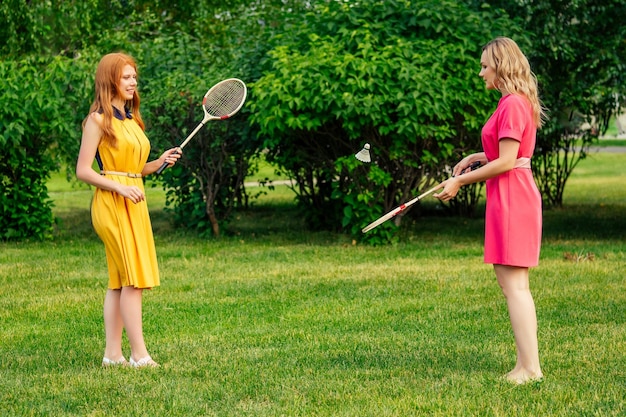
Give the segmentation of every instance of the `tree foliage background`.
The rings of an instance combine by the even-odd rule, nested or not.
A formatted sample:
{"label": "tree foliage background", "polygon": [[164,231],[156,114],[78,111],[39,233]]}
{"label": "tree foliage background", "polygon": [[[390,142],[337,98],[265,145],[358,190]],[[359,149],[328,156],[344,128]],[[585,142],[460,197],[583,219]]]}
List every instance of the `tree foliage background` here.
{"label": "tree foliage background", "polygon": [[[356,235],[363,226],[420,190],[449,175],[446,169],[463,151],[477,147],[481,124],[486,119],[493,97],[485,93],[477,73],[476,52],[480,45],[497,34],[492,24],[507,26],[514,33],[513,23],[500,12],[489,9],[476,12],[455,1],[372,1],[365,3],[328,2],[306,14],[290,36],[269,52],[271,68],[255,84],[255,100],[251,107],[253,124],[258,126],[269,152],[269,157],[297,180],[300,204],[311,209],[305,211],[306,218],[314,228],[345,228]],[[365,143],[371,144],[375,162],[364,166],[352,156]],[[392,235],[393,226],[385,224],[372,235],[387,241]]]}
{"label": "tree foliage background", "polygon": [[[351,1],[327,0],[186,1],[100,0],[4,0],[0,5],[0,151],[0,239],[47,238],[54,222],[45,184],[51,172],[65,165],[71,178],[80,141],[80,127],[93,96],[93,75],[100,56],[120,49],[133,55],[139,63],[142,104],[155,155],[180,142],[201,119],[200,98],[212,84],[223,78],[238,76],[249,84],[249,101],[237,118],[205,127],[186,149],[182,162],[158,179],[168,191],[168,204],[176,220],[207,235],[219,236],[235,210],[246,209],[249,199],[243,178],[255,171],[254,159],[261,151],[295,182],[296,200],[310,226],[354,233],[378,216],[448,174],[445,168],[463,154],[480,148],[479,129],[497,101],[497,96],[487,92],[477,76],[480,47],[494,36],[512,36],[528,55],[540,82],[542,98],[552,115],[548,126],[540,132],[534,168],[546,205],[561,205],[566,179],[623,101],[626,40],[626,5],[620,0],[430,1],[425,0]],[[480,188],[469,186],[448,210],[470,215]],[[365,237],[376,244],[393,240],[398,224],[389,223]],[[351,157],[366,142],[372,144],[374,163],[364,166]],[[591,128],[580,130],[585,121]]]}
{"label": "tree foliage background", "polygon": [[529,56],[540,83],[542,98],[551,115],[548,125],[540,132],[538,148],[533,159],[534,173],[546,204],[550,206],[562,206],[564,189],[570,174],[581,159],[585,158],[590,147],[607,129],[611,116],[615,115],[624,105],[626,80],[626,25],[626,3],[620,0],[593,0],[571,1],[557,0],[535,1],[514,1],[498,0],[489,2],[495,7],[501,7],[521,25],[532,41]]}

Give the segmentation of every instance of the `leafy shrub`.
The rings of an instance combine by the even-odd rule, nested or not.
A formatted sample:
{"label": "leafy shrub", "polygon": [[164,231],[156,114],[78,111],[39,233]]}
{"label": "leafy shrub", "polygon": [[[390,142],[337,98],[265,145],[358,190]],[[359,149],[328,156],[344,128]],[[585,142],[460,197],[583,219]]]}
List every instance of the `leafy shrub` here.
{"label": "leafy shrub", "polygon": [[[281,166],[298,182],[299,201],[306,209],[311,226],[345,230],[357,236],[363,226],[392,208],[448,176],[448,167],[464,153],[480,148],[480,128],[495,105],[495,98],[485,93],[484,85],[478,76],[480,48],[495,35],[493,27],[505,27],[515,32],[515,25],[488,7],[477,13],[453,1],[423,1],[373,1],[366,4],[335,2],[324,3],[308,14],[289,39],[281,37],[275,39],[276,45],[270,53],[270,67],[256,83],[251,120],[260,130],[269,151],[268,158]],[[347,159],[365,144],[370,143],[373,159],[371,166],[361,166]],[[389,233],[390,224],[367,235],[371,240],[376,233]],[[470,195],[467,202],[476,202]]]}
{"label": "leafy shrub", "polygon": [[52,205],[47,192],[46,183],[52,170],[58,170],[61,159],[61,149],[66,150],[65,144],[78,141],[79,131],[76,127],[75,86],[73,76],[79,72],[72,60],[61,57],[51,59],[26,57],[20,60],[7,60],[0,62],[0,151],[3,156],[0,160],[0,239],[18,239],[27,238],[44,239],[51,235],[54,220],[51,209]]}

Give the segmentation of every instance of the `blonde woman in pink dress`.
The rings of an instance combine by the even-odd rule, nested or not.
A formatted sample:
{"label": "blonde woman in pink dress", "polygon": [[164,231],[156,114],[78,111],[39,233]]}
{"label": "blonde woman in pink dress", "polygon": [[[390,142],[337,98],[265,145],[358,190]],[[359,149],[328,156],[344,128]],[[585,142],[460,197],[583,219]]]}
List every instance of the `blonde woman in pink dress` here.
{"label": "blonde woman in pink dress", "polygon": [[[495,111],[484,126],[482,132],[482,145],[484,151],[466,156],[453,169],[453,177],[439,184],[441,191],[434,196],[445,202],[454,198],[462,185],[486,181],[486,208],[484,261],[494,265],[495,275],[506,299],[517,350],[516,366],[505,376],[510,382],[521,384],[542,378],[538,349],[536,309],[529,285],[529,268],[538,265],[542,228],[542,200],[532,175],[530,160],[534,152],[537,129],[541,127],[546,115],[538,97],[537,82],[527,59],[513,40],[503,37],[492,40],[483,49],[479,76],[484,79],[487,90],[498,90],[502,95]],[[476,161],[484,165],[479,169],[458,175]]]}

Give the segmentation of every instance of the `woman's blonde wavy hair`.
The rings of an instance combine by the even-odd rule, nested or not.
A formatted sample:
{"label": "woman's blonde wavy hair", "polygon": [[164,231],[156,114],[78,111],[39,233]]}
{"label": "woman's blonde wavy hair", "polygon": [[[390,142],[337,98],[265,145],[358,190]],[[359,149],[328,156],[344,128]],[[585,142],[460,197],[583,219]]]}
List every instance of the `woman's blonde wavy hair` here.
{"label": "woman's blonde wavy hair", "polygon": [[509,93],[523,95],[530,101],[533,111],[533,118],[538,128],[542,127],[547,117],[546,111],[541,102],[538,95],[538,86],[536,76],[531,70],[528,60],[519,47],[512,39],[504,37],[498,37],[486,44],[482,50],[486,53],[487,65],[495,69],[496,77],[494,84],[500,91],[505,91]]}
{"label": "woman's blonde wavy hair", "polygon": [[[112,120],[114,116],[112,102],[113,99],[122,95],[119,89],[119,85],[123,72],[123,68],[127,65],[131,65],[137,72],[137,66],[135,60],[130,56],[123,53],[112,53],[104,56],[100,61],[96,70],[95,81],[95,98],[90,108],[89,114],[96,112],[102,114],[103,118],[101,128],[103,133],[102,140],[112,146],[116,146],[116,141],[115,132],[112,124]],[[125,101],[125,108],[132,112],[132,117],[139,125],[145,131],[145,126],[140,113],[140,96],[136,90],[132,100]],[[86,123],[87,117],[83,122],[83,128]]]}

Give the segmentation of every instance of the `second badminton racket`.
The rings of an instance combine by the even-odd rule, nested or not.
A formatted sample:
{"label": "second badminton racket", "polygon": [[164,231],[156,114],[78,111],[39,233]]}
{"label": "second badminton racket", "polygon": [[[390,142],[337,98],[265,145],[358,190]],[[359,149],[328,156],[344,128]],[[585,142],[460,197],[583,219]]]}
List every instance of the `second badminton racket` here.
{"label": "second badminton racket", "polygon": [[439,185],[436,186],[415,198],[397,207],[383,216],[371,223],[369,225],[362,229],[362,233],[365,233],[371,230],[390,219],[394,217],[409,207],[428,195],[435,191],[439,186]]}
{"label": "second badminton racket", "polygon": [[[378,219],[373,222],[362,229],[362,233],[365,233],[373,229],[383,223],[399,214],[403,211],[423,198],[427,196],[435,191],[439,188],[440,184],[439,184],[415,198],[397,207]],[[476,169],[480,166],[480,162],[477,161],[470,165],[469,169],[472,170]]]}

